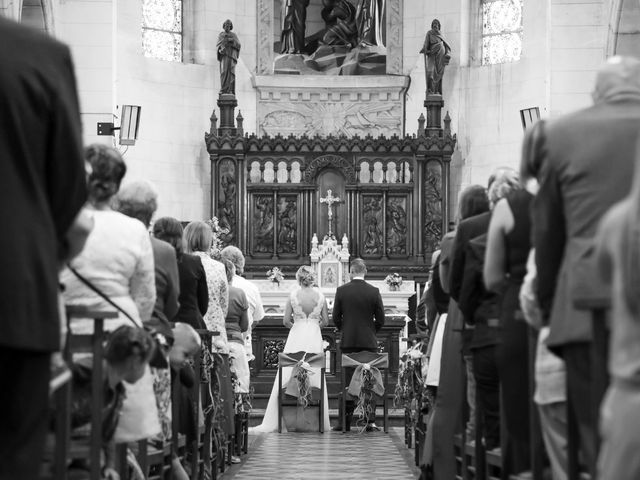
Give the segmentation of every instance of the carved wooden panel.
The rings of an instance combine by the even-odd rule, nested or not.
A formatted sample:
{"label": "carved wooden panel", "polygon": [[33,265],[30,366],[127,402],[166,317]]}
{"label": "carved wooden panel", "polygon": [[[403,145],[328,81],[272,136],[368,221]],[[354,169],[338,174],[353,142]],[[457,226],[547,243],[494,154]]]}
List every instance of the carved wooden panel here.
{"label": "carved wooden panel", "polygon": [[298,252],[298,239],[297,210],[298,200],[297,195],[282,195],[278,197],[277,228],[277,250],[279,254],[294,254]]}
{"label": "carved wooden panel", "polygon": [[218,185],[217,214],[220,227],[228,230],[228,233],[221,235],[222,242],[226,245],[235,244],[237,237],[237,187],[236,166],[234,161],[230,159],[226,159],[219,162]]}
{"label": "carved wooden panel", "polygon": [[387,197],[386,214],[386,253],[391,256],[396,255],[407,255],[407,196],[390,196]]}
{"label": "carved wooden panel", "polygon": [[274,226],[275,222],[274,215],[274,203],[272,195],[265,195],[255,194],[252,198],[252,253],[257,254],[262,254],[273,253],[273,246]]}
{"label": "carved wooden panel", "polygon": [[428,253],[438,249],[442,234],[442,164],[437,160],[431,160],[426,163],[424,186],[424,210],[425,214],[424,223],[424,251]]}
{"label": "carved wooden panel", "polygon": [[365,257],[371,256],[380,257],[383,253],[383,212],[382,207],[383,199],[382,195],[362,195],[362,204],[363,222],[361,230],[361,235],[362,255]]}

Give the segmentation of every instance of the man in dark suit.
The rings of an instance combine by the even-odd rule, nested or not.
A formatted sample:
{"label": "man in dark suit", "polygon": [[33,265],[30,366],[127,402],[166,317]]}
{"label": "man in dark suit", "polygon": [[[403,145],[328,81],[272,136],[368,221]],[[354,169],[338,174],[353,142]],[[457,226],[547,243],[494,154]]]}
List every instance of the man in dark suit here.
{"label": "man in dark suit", "polygon": [[591,377],[589,350],[592,339],[590,312],[577,310],[574,306],[574,298],[602,294],[603,286],[598,284],[598,274],[593,265],[593,238],[602,215],[614,204],[628,195],[633,175],[636,146],[640,132],[640,61],[631,58],[611,57],[597,74],[593,106],[548,122],[539,182],[541,187],[534,200],[532,211],[534,228],[533,239],[536,255],[538,298],[545,319],[549,324],[551,330],[546,344],[566,362],[569,400],[573,402],[581,436],[581,447],[589,465],[595,465],[595,444],[596,426],[589,405]]}
{"label": "man in dark suit", "polygon": [[[362,351],[378,352],[378,344],[376,334],[384,324],[385,318],[383,303],[379,290],[363,280],[367,271],[364,261],[360,259],[354,259],[350,265],[351,281],[337,288],[332,313],[332,319],[335,326],[341,333],[341,352],[350,353]],[[354,409],[353,402],[347,402],[347,409],[344,413],[347,417],[347,430],[350,423],[350,418]],[[374,422],[375,418],[367,418],[367,431],[378,430]],[[351,380],[354,369],[348,368],[346,372],[347,385]],[[375,402],[372,407],[375,413]]]}
{"label": "man in dark suit", "polygon": [[81,126],[73,67],[69,49],[52,38],[0,17],[0,172],[0,212],[4,233],[0,238],[0,383],[3,393],[0,397],[0,480],[30,480],[38,477],[48,418],[48,396],[51,353],[60,349],[60,326],[58,312],[58,268],[70,250],[68,230],[86,199],[85,171],[82,151]]}

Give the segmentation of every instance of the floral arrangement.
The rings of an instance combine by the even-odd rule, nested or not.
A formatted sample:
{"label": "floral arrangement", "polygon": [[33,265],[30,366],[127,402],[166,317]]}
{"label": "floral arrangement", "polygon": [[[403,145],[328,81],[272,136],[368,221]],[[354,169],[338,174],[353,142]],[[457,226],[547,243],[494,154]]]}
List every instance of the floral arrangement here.
{"label": "floral arrangement", "polygon": [[[425,415],[431,415],[435,399],[433,388],[425,385],[423,371],[424,364],[428,361],[425,355],[429,339],[428,337],[407,350],[401,357],[397,383],[395,388],[394,403],[395,408],[405,408],[405,431],[405,435],[411,435],[411,430],[415,430],[416,442],[424,436],[426,421]],[[406,428],[411,425],[411,429]]]}
{"label": "floral arrangement", "polygon": [[356,419],[356,424],[364,429],[367,421],[375,413],[373,407],[374,403],[374,392],[375,380],[370,365],[364,364],[362,371],[362,384],[359,396],[358,396],[353,414]]}
{"label": "floral arrangement", "polygon": [[269,269],[266,274],[268,279],[272,282],[277,283],[278,285],[284,280],[284,276],[280,269],[278,267],[274,267],[270,269]]}
{"label": "floral arrangement", "polygon": [[224,246],[223,242],[221,237],[229,233],[228,229],[220,227],[217,217],[215,216],[205,222],[211,229],[213,233],[213,239],[211,249],[209,250],[209,254],[213,259],[218,260],[221,258],[221,251]]}
{"label": "floral arrangement", "polygon": [[401,276],[397,273],[392,273],[394,274],[390,274],[385,277],[385,281],[386,283],[390,288],[397,289],[402,285],[403,280]]}

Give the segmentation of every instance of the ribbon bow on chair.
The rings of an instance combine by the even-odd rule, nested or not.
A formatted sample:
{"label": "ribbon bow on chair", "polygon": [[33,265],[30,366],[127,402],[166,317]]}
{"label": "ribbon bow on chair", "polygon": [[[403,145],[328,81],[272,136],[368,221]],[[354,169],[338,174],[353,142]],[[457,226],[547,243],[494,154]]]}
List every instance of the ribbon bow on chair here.
{"label": "ribbon bow on chair", "polygon": [[359,352],[356,354],[343,354],[342,359],[342,367],[356,367],[347,391],[351,396],[359,397],[361,393],[364,381],[364,376],[370,371],[372,380],[372,389],[375,394],[379,396],[384,395],[385,387],[379,368],[388,368],[388,353]]}
{"label": "ribbon bow on chair", "polygon": [[324,367],[325,358],[324,353],[317,353],[298,352],[294,353],[279,353],[279,362],[281,367],[293,367],[291,377],[286,387],[285,394],[299,398],[299,403],[306,407],[309,402],[311,393],[308,376],[315,373],[312,369],[320,369]]}

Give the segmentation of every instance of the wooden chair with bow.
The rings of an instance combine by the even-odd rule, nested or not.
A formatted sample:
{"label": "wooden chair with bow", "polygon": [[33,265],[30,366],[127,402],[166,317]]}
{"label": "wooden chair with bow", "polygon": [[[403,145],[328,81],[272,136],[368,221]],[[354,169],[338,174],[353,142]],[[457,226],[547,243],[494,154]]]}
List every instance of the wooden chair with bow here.
{"label": "wooden chair with bow", "polygon": [[[363,390],[365,384],[371,382],[372,388],[370,393],[382,398],[383,402],[383,424],[384,432],[388,434],[388,403],[387,398],[388,370],[389,366],[388,353],[380,353],[365,351],[360,352],[346,353],[342,353],[341,362],[341,393],[342,431],[346,432],[346,405],[347,395],[358,398],[365,393]],[[346,368],[356,368],[348,386],[346,384]],[[375,417],[375,410],[373,414]]]}
{"label": "wooden chair with bow", "polygon": [[[312,353],[302,351],[293,353],[279,353],[278,381],[278,432],[282,433],[283,411],[283,406],[318,406],[319,433],[324,433],[324,411],[327,407],[324,402],[325,392],[325,377],[326,373],[325,364],[325,357],[324,353]],[[320,369],[320,381],[319,398],[316,402],[312,397],[311,390],[308,381],[306,386],[300,384],[300,380],[314,374],[315,369]],[[293,368],[288,384],[283,386],[283,368],[287,367]],[[291,397],[296,397],[294,401],[290,400]]]}

